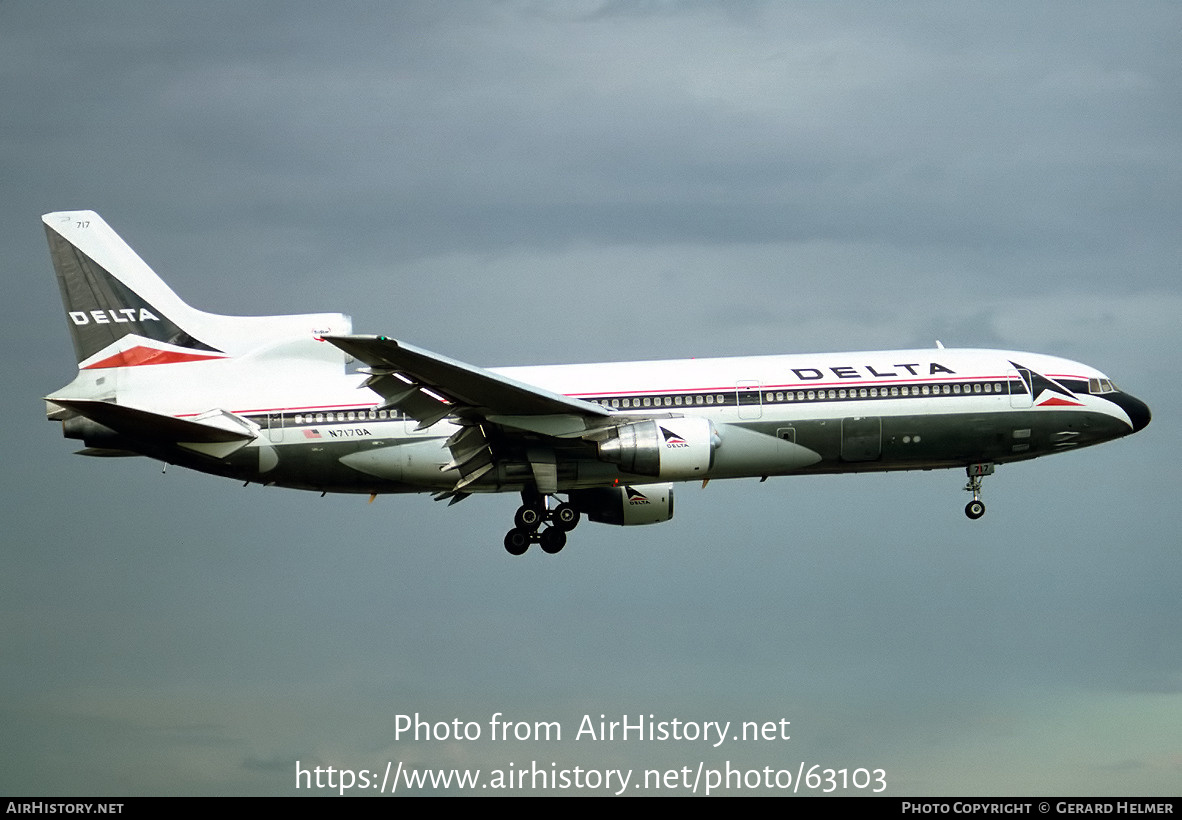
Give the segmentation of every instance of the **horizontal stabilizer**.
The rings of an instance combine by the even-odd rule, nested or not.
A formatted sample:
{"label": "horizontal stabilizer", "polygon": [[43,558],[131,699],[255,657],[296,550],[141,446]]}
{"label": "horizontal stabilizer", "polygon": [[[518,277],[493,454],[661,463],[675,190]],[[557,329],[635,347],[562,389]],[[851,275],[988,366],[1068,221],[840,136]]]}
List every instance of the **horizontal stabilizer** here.
{"label": "horizontal stabilizer", "polygon": [[225,411],[217,411],[192,419],[184,419],[103,401],[51,398],[54,404],[67,408],[122,435],[178,442],[211,443],[246,442],[257,436],[248,422]]}

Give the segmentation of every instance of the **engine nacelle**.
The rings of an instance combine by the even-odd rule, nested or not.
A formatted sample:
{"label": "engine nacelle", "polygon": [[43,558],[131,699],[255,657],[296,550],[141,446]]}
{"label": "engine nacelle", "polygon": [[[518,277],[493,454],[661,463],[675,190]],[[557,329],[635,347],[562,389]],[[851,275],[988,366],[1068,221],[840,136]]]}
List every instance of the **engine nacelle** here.
{"label": "engine nacelle", "polygon": [[624,472],[672,480],[686,480],[704,476],[712,466],[714,450],[719,446],[720,438],[712,423],[707,419],[696,417],[683,417],[622,424],[615,428],[612,437],[598,443],[598,454],[600,459],[620,466]]}
{"label": "engine nacelle", "polygon": [[671,483],[632,485],[570,491],[569,502],[594,522],[624,526],[657,523],[669,520],[673,514],[673,492]]}

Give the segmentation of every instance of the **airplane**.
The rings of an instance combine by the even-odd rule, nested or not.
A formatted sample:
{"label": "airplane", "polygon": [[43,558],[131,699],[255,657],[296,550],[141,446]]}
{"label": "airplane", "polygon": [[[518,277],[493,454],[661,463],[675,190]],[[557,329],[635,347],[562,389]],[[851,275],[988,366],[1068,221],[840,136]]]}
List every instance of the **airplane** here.
{"label": "airplane", "polygon": [[353,335],[350,317],[340,313],[247,317],[205,313],[184,303],[96,213],[69,210],[42,216],[78,364],[77,377],[46,399],[48,419],[62,422],[64,437],[83,442],[82,456],[141,456],[247,482],[315,491],[368,494],[427,493],[453,504],[475,493],[519,492],[522,501],[503,545],[518,556],[536,542],[545,553],[558,553],[580,519],[625,526],[664,522],[673,516],[673,483],[718,479],[949,468],[966,470],[969,519],[983,516],[982,481],[997,465],[1078,449],[1135,433],[1150,423],[1150,409],[1091,366],[1047,355],[1013,351],[935,347],[930,349],[490,368],[476,367],[382,335]]}

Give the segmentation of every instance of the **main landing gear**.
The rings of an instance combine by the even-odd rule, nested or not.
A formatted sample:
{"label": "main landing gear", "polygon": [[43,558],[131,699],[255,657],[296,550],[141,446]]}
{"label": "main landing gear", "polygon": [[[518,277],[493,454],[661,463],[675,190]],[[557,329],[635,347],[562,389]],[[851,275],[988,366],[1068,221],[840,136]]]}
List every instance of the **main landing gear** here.
{"label": "main landing gear", "polygon": [[994,473],[994,465],[990,463],[979,463],[966,466],[966,473],[968,477],[968,482],[964,489],[973,493],[973,499],[965,506],[965,513],[968,518],[974,520],[981,518],[985,512],[985,505],[980,499],[983,477]]}
{"label": "main landing gear", "polygon": [[[581,517],[579,511],[569,503],[560,502],[551,508],[549,502],[553,497],[522,491],[523,504],[516,512],[514,518],[514,528],[507,533],[504,540],[505,549],[512,555],[521,555],[527,551],[531,543],[539,543],[543,551],[549,554],[555,554],[562,550],[567,540],[567,533],[576,527]],[[543,524],[548,525],[542,530]]]}

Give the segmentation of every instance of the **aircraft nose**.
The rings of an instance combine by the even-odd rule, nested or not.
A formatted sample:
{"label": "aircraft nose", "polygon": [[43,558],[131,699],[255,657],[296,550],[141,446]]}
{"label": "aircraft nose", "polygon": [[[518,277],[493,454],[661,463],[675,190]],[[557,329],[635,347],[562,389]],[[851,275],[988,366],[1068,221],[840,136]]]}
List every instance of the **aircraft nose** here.
{"label": "aircraft nose", "polygon": [[1121,393],[1119,403],[1128,415],[1133,425],[1133,432],[1137,432],[1146,427],[1149,423],[1151,419],[1151,413],[1147,405],[1143,402],[1128,394]]}

